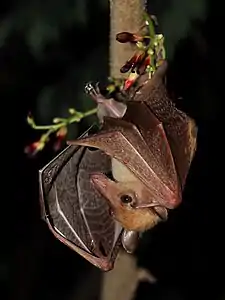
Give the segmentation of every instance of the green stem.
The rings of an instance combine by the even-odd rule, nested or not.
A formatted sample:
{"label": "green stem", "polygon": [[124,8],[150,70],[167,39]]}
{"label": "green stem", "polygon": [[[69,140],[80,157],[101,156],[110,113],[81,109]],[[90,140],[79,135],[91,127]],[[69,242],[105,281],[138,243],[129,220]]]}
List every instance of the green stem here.
{"label": "green stem", "polygon": [[62,125],[62,123],[60,123],[56,125],[39,125],[33,124],[32,127],[33,129],[38,130],[47,130],[52,129],[54,128],[55,130],[59,129]]}
{"label": "green stem", "polygon": [[153,22],[149,16],[145,11],[144,13],[144,17],[145,21],[149,22],[148,23],[149,33],[151,39],[154,39],[155,35],[155,31]]}
{"label": "green stem", "polygon": [[95,108],[83,113],[79,112],[76,112],[75,115],[72,116],[57,124],[45,125],[40,125],[32,124],[32,128],[38,130],[50,130],[55,131],[62,127],[75,122],[79,122],[82,119],[89,116],[94,114],[97,112],[97,108]]}
{"label": "green stem", "polygon": [[46,132],[46,133],[41,136],[41,142],[46,143],[46,141],[48,141],[49,136],[56,131],[56,130],[52,128],[50,129]]}
{"label": "green stem", "polygon": [[97,113],[97,108],[95,108],[93,109],[88,111],[84,113],[80,113],[84,116],[81,117],[84,118]]}

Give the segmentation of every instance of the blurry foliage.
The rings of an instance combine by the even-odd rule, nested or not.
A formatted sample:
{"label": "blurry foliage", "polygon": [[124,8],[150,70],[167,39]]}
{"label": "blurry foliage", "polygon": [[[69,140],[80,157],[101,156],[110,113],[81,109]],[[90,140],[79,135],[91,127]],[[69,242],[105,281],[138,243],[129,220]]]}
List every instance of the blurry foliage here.
{"label": "blurry foliage", "polygon": [[[67,68],[65,73],[63,77],[58,81],[46,86],[40,91],[39,95],[37,113],[42,123],[49,123],[49,120],[56,116],[66,116],[68,109],[68,107],[72,107],[76,106],[76,109],[83,111],[93,108],[94,104],[92,100],[84,93],[84,87],[87,82],[93,80],[94,77],[97,81],[107,76],[107,63],[108,59],[107,52],[107,48],[103,45],[104,46],[99,46],[95,49],[94,49],[84,57],[82,61],[75,61],[71,66]],[[79,60],[79,54],[78,57]]]}
{"label": "blurry foliage", "polygon": [[[49,77],[55,78],[52,82],[40,88],[37,103],[36,115],[40,122],[48,122],[53,115],[64,115],[67,111],[69,107],[75,103],[83,108],[88,109],[92,103],[83,93],[84,84],[91,73],[98,77],[107,76],[107,32],[103,30],[102,43],[99,39],[91,45],[90,40],[93,31],[97,33],[97,29],[101,26],[107,27],[104,23],[106,18],[101,19],[103,24],[96,23],[90,29],[90,19],[92,23],[94,14],[99,15],[103,14],[107,15],[108,0],[98,0],[94,1],[88,0],[69,0],[65,1],[59,0],[37,1],[33,0],[31,1],[21,1],[14,3],[9,12],[1,16],[0,31],[0,47],[6,46],[12,36],[18,35],[24,37],[24,43],[29,47],[29,51],[36,61],[39,66],[49,65],[52,70],[49,70]],[[90,5],[96,7],[90,13]],[[90,37],[87,37],[90,31]],[[62,74],[59,73],[62,68]]]}
{"label": "blurry foliage", "polygon": [[[166,39],[167,55],[171,60],[173,56],[175,48],[180,40],[190,34],[191,29],[191,23],[196,19],[200,20],[204,20],[206,17],[206,0],[169,0],[167,5],[165,5],[165,0],[155,0],[155,3],[162,8],[160,18],[160,23]],[[148,1],[150,6],[152,1]]]}
{"label": "blurry foliage", "polygon": [[[26,41],[31,48],[31,52],[38,57],[41,57],[45,46],[50,43],[59,40],[62,30],[69,29],[73,26],[80,26],[85,28],[87,25],[88,11],[87,7],[89,4],[90,0],[64,0],[66,1],[58,0],[51,0],[45,1],[41,0],[37,1],[33,0],[31,1],[18,1],[13,10],[7,15],[2,17],[0,29],[0,46],[4,45],[6,38],[14,31],[22,32],[26,38]],[[101,0],[96,0],[95,3],[97,7],[105,9],[107,5],[107,1]]]}

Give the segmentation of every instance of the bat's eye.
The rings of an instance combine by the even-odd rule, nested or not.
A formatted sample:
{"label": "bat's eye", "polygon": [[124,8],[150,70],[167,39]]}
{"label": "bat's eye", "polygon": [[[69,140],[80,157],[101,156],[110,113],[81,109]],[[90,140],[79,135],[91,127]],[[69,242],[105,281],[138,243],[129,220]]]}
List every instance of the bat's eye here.
{"label": "bat's eye", "polygon": [[121,196],[120,195],[120,199],[122,203],[127,204],[131,203],[133,200],[133,198],[129,195],[125,194]]}

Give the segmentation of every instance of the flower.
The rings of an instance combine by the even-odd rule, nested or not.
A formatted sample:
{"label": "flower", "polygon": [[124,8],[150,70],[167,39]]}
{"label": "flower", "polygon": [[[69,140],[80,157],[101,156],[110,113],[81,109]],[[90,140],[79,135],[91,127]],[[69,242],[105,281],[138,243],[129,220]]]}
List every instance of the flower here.
{"label": "flower", "polygon": [[138,77],[139,75],[135,72],[131,72],[128,78],[128,79],[125,80],[123,90],[125,91],[130,88]]}
{"label": "flower", "polygon": [[132,59],[130,59],[121,67],[120,72],[123,73],[127,73],[130,69],[134,67],[137,62],[139,58],[138,54],[136,54],[132,57],[130,58]]}
{"label": "flower", "polygon": [[138,35],[134,33],[126,32],[121,32],[116,35],[116,40],[121,43],[128,43],[126,42],[134,43],[143,41],[143,37]]}
{"label": "flower", "polygon": [[132,73],[136,68],[138,64],[139,65],[143,59],[146,55],[145,52],[141,51],[140,51],[136,53],[121,67],[120,72],[122,73],[126,73],[131,70]]}
{"label": "flower", "polygon": [[54,151],[56,151],[60,150],[60,149],[62,145],[62,143],[67,133],[67,127],[64,126],[60,128],[56,133],[57,140],[56,141],[54,144],[53,149],[54,147]]}
{"label": "flower", "polygon": [[56,132],[56,136],[60,139],[64,139],[67,133],[67,128],[68,127],[64,126],[62,127]]}
{"label": "flower", "polygon": [[[141,75],[146,72],[149,74],[149,79],[153,75],[156,70],[165,58],[164,37],[162,34],[157,34],[154,27],[158,25],[157,20],[155,16],[150,16],[144,13],[145,23],[140,29],[137,33],[126,32],[126,31],[118,33],[115,39],[121,43],[135,43],[136,49],[137,47],[137,52],[120,68],[120,72],[123,73],[131,72],[137,74],[134,76]],[[128,79],[125,80],[124,89],[128,88],[132,85],[134,81],[133,77],[128,75]]]}
{"label": "flower", "polygon": [[34,120],[32,115],[29,111],[27,118],[27,123],[32,127],[33,127],[34,123],[35,125]]}
{"label": "flower", "polygon": [[150,66],[150,57],[147,52],[148,51],[139,51],[139,52],[134,54],[134,56],[123,65],[120,70],[121,73],[126,73],[129,71],[134,72],[135,70],[138,74],[142,74],[146,69],[149,64]]}
{"label": "flower", "polygon": [[140,74],[144,73],[147,67],[150,65],[151,61],[150,56],[145,53],[145,54],[136,67],[137,73]]}
{"label": "flower", "polygon": [[31,144],[25,147],[25,148],[24,152],[29,155],[32,156],[36,155],[35,154],[43,149],[45,145],[45,143],[40,140],[35,142],[34,142]]}

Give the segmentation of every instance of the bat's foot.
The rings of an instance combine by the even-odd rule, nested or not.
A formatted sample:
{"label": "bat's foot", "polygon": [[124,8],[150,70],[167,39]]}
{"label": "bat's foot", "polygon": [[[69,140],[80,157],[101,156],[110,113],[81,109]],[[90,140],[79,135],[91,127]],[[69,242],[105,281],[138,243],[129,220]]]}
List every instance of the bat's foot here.
{"label": "bat's foot", "polygon": [[126,111],[127,107],[124,103],[116,101],[116,100],[112,98],[108,99],[103,96],[100,91],[98,84],[97,83],[95,87],[90,82],[86,84],[85,88],[85,92],[91,96],[93,100],[97,103],[98,107],[97,110],[97,115],[100,122],[101,123],[103,123],[104,117],[122,118]]}
{"label": "bat's foot", "polygon": [[85,86],[84,91],[85,89],[85,93],[91,96],[93,100],[97,103],[102,103],[104,99],[105,100],[106,100],[104,96],[101,94],[98,83],[94,86],[91,82],[88,82]]}

